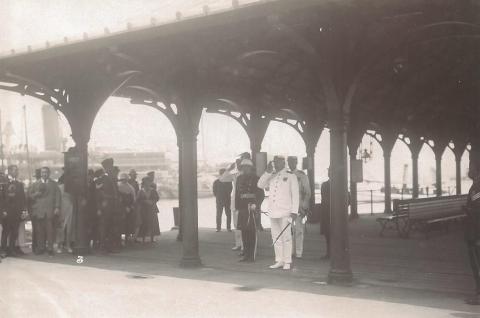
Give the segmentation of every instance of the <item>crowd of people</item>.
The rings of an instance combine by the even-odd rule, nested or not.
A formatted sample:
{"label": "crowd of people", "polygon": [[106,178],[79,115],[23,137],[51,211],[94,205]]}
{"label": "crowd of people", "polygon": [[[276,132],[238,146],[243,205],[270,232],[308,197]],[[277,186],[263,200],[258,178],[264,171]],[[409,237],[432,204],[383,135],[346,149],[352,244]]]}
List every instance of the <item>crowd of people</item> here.
{"label": "crowd of people", "polygon": [[[136,243],[153,243],[160,233],[157,203],[159,199],[154,172],[149,172],[138,184],[136,171],[132,169],[128,173],[121,173],[111,157],[102,161],[102,168],[88,171],[88,191],[84,201],[89,245],[94,252],[107,253],[119,251],[124,245]],[[25,222],[30,220],[32,224],[32,252],[38,254],[72,253],[75,242],[73,231],[75,221],[73,215],[73,197],[65,188],[65,176],[63,175],[55,182],[50,176],[50,170],[47,166],[35,171],[35,181],[26,190],[24,185],[18,178],[18,166],[12,165],[7,168],[8,174],[0,174],[0,219],[2,227],[0,259],[9,256],[19,256],[25,253],[21,247],[24,240]]]}
{"label": "crowd of people", "polygon": [[[275,253],[275,262],[270,268],[291,269],[292,257],[302,258],[306,217],[311,207],[311,190],[308,178],[304,172],[298,168],[298,161],[296,157],[275,156],[273,161],[269,162],[264,173],[259,177],[249,153],[243,153],[229,168],[219,170],[219,176],[213,186],[217,209],[216,222],[217,233],[221,231],[223,211],[225,212],[227,230],[234,233],[234,251],[240,251],[241,262],[255,262],[257,247],[257,231],[264,231],[260,220],[263,213],[270,218],[272,239]],[[89,246],[95,252],[107,253],[119,251],[126,244],[153,242],[160,233],[157,203],[159,199],[154,172],[149,172],[138,184],[136,171],[132,170],[128,173],[121,173],[111,157],[102,161],[102,168],[88,171],[88,189],[85,201],[86,224]],[[36,181],[25,191],[23,183],[18,180],[18,168],[13,165],[8,167],[8,173],[0,183],[0,206],[2,226],[1,256],[16,256],[24,253],[19,246],[19,228],[25,227],[24,223],[28,218],[32,223],[32,250],[36,254],[72,253],[75,242],[74,234],[73,197],[65,188],[65,177],[62,175],[57,182],[50,178],[50,169],[46,167],[36,170]],[[262,212],[261,206],[265,198],[265,190],[268,190],[268,212]],[[322,196],[328,196],[328,183],[322,184]]]}
{"label": "crowd of people", "polygon": [[[292,156],[287,158],[288,168],[284,156],[275,156],[273,161],[269,162],[265,172],[259,178],[249,153],[243,153],[237,160],[226,169],[220,169],[219,178],[214,182],[213,190],[216,198],[217,214],[217,232],[221,231],[221,226],[223,210],[226,214],[227,230],[231,232],[231,222],[233,218],[234,231],[234,251],[240,251],[241,262],[255,262],[257,247],[257,231],[263,230],[261,223],[261,214],[266,213],[270,219],[272,239],[275,253],[275,263],[269,267],[273,269],[282,268],[286,270],[291,269],[292,257],[303,258],[303,244],[306,216],[311,206],[311,190],[308,178],[304,172],[298,169],[298,159]],[[268,190],[268,212],[262,212],[261,206],[265,198],[265,190]]]}

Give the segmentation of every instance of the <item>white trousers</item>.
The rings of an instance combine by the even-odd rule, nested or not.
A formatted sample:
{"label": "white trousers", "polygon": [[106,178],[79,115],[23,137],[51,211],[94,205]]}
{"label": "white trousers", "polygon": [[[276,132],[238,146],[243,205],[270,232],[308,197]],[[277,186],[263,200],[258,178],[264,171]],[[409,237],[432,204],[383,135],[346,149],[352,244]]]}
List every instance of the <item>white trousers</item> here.
{"label": "white trousers", "polygon": [[293,230],[294,234],[293,237],[294,255],[298,257],[302,257],[303,251],[304,235],[305,229],[305,225],[303,222],[304,218],[297,217],[294,222],[294,226]]}
{"label": "white trousers", "polygon": [[273,243],[279,237],[274,245],[275,257],[275,262],[292,263],[292,231],[289,225],[280,237],[279,236],[280,234],[287,226],[290,220],[289,216],[282,218],[271,218],[271,232]]}
{"label": "white trousers", "polygon": [[243,243],[242,238],[241,231],[237,229],[238,223],[238,219],[239,211],[234,209],[232,209],[232,216],[234,228],[233,232],[234,232],[235,247],[239,247],[243,248]]}

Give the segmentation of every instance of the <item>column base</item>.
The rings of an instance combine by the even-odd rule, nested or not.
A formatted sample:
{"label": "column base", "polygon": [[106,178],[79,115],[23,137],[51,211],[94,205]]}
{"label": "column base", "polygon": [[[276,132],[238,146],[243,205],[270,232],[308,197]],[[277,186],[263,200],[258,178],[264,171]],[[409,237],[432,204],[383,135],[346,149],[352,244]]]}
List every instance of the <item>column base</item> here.
{"label": "column base", "polygon": [[352,286],[353,282],[353,275],[351,271],[331,270],[330,271],[328,275],[328,284],[334,285],[345,286]]}
{"label": "column base", "polygon": [[198,268],[203,266],[203,265],[199,257],[195,258],[185,258],[185,257],[181,259],[180,263],[180,267],[185,268]]}

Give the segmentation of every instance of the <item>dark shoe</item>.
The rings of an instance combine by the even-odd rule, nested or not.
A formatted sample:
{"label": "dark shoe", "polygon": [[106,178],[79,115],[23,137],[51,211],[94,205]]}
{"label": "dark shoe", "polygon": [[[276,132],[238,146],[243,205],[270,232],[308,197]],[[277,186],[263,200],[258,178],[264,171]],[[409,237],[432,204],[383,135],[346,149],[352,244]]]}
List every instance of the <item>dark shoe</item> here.
{"label": "dark shoe", "polygon": [[221,230],[220,229],[216,229],[216,232],[221,232]]}
{"label": "dark shoe", "polygon": [[239,262],[243,262],[250,263],[254,262],[253,258],[245,256],[243,258],[239,260]]}
{"label": "dark shoe", "polygon": [[54,251],[52,250],[48,250],[48,255],[50,256],[54,256]]}

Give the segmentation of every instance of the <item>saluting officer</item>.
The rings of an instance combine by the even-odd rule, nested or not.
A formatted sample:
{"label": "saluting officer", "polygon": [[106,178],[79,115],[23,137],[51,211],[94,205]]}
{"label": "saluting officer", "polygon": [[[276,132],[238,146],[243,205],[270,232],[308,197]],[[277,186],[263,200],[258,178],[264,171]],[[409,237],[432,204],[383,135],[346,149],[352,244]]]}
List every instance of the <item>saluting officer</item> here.
{"label": "saluting officer", "polygon": [[238,228],[241,230],[244,249],[243,258],[239,261],[244,262],[255,262],[257,244],[257,240],[256,229],[257,231],[256,216],[260,209],[260,204],[263,200],[264,196],[264,191],[257,186],[258,178],[255,173],[253,163],[250,159],[243,159],[240,164],[239,168],[242,173],[238,176],[236,181],[235,202],[235,209],[239,211],[238,218]]}
{"label": "saluting officer", "polygon": [[474,296],[466,301],[468,304],[475,305],[480,305],[480,153],[472,151],[470,155],[469,177],[474,181],[468,193],[466,210],[467,214],[466,223],[466,231],[465,236],[469,254],[470,262],[476,286],[476,292]]}
{"label": "saluting officer", "polygon": [[293,242],[293,255],[297,258],[302,258],[303,252],[303,247],[305,227],[305,218],[310,207],[311,190],[309,180],[306,174],[302,170],[297,169],[298,161],[297,157],[293,156],[289,156],[287,160],[289,169],[297,178],[298,183],[299,187],[299,204],[298,217],[295,219],[294,224],[293,233],[294,231]]}
{"label": "saluting officer", "polygon": [[291,267],[292,257],[292,235],[290,227],[292,222],[297,216],[299,209],[299,188],[297,178],[293,173],[287,171],[285,164],[285,157],[281,156],[275,156],[273,162],[269,162],[266,172],[262,175],[258,183],[258,187],[264,189],[269,189],[269,198],[268,202],[271,225],[271,232],[274,245],[276,263],[270,266],[271,269],[283,268],[288,271]]}

